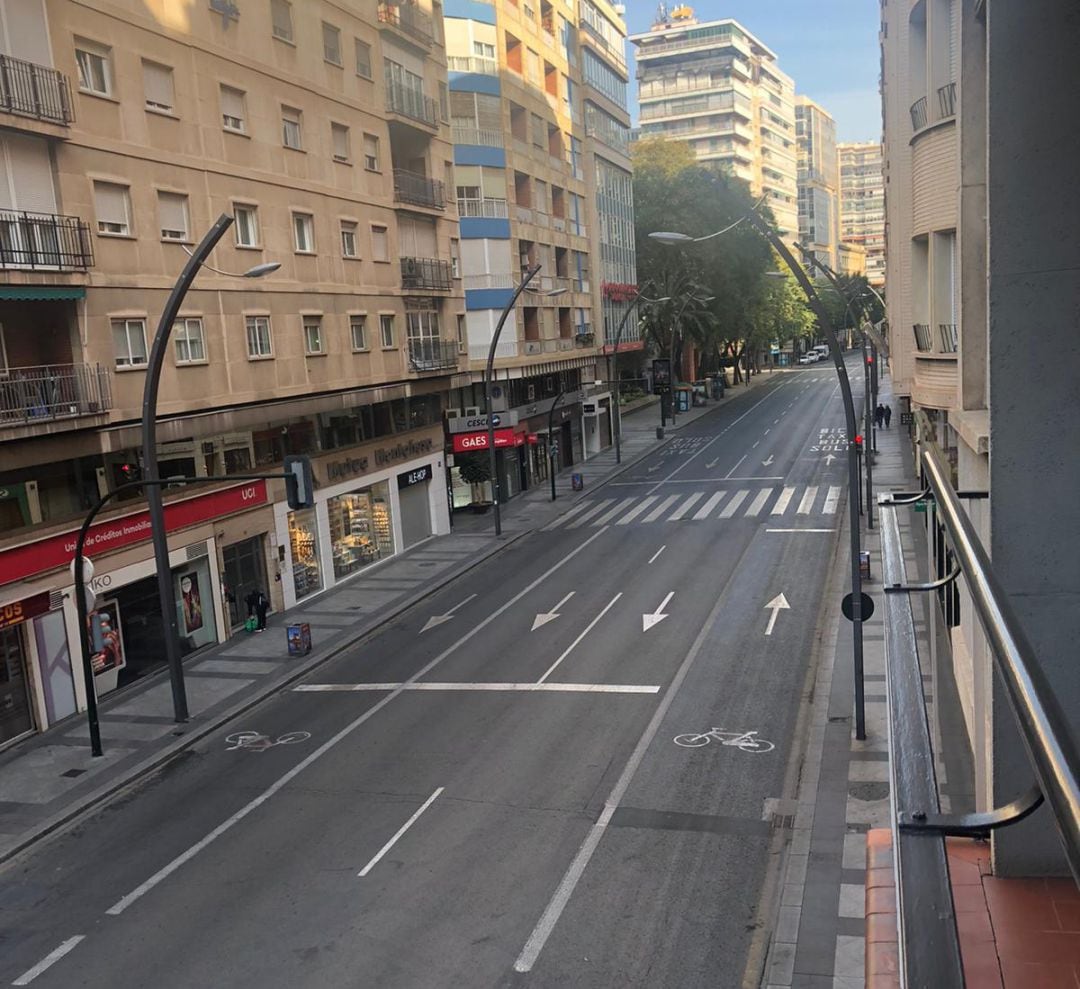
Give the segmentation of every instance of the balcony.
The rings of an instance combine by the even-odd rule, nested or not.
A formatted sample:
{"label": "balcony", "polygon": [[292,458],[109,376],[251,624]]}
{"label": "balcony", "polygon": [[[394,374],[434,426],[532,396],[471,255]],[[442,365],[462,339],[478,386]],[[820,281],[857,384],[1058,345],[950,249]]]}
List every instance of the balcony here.
{"label": "balcony", "polygon": [[0,210],[0,268],[57,271],[86,271],[93,262],[89,225],[77,217],[6,210]]}
{"label": "balcony", "polygon": [[451,129],[452,142],[456,145],[469,145],[504,148],[504,138],[502,132],[496,130],[479,128],[471,125],[454,123]]}
{"label": "balcony", "polygon": [[459,72],[471,74],[481,74],[491,76],[498,76],[499,72],[498,61],[493,58],[474,56],[469,57],[449,56],[447,60],[447,67],[449,72]]}
{"label": "balcony", "polygon": [[425,48],[430,48],[434,42],[434,31],[431,16],[415,5],[399,5],[388,3],[378,3],[377,14],[379,23],[391,26]]}
{"label": "balcony", "polygon": [[933,343],[929,324],[913,324],[913,330],[916,342],[917,350],[921,352],[931,352],[933,349]]}
{"label": "balcony", "polygon": [[955,115],[956,84],[951,82],[937,89],[937,93],[939,102],[939,119],[945,119]]}
{"label": "balcony", "polygon": [[395,202],[442,210],[445,206],[444,183],[421,174],[395,168],[393,172]]}
{"label": "balcony", "polygon": [[450,291],[452,282],[452,269],[449,261],[427,258],[402,257],[400,261],[402,282],[402,290],[442,291]]}
{"label": "balcony", "polygon": [[488,273],[463,275],[463,289],[468,290],[491,289],[512,289],[516,286],[515,277],[510,273]]}
{"label": "balcony", "polygon": [[938,324],[939,336],[939,352],[945,354],[954,354],[958,352],[959,342],[957,328],[957,324]]}
{"label": "balcony", "polygon": [[0,379],[0,425],[7,426],[32,424],[61,419],[103,414],[112,408],[110,371],[98,364],[69,364],[8,368]]}
{"label": "balcony", "polygon": [[438,127],[438,107],[435,100],[425,95],[419,90],[407,87],[396,81],[387,80],[386,99],[387,111],[420,123],[434,129]]}
{"label": "balcony", "polygon": [[408,353],[410,369],[419,372],[453,370],[458,367],[459,351],[457,342],[423,337],[408,339]]}
{"label": "balcony", "polygon": [[68,80],[63,74],[53,69],[6,55],[0,55],[0,109],[9,113],[43,122],[67,126],[74,120]]}
{"label": "balcony", "polygon": [[460,217],[508,218],[508,208],[506,199],[488,198],[469,198],[459,197],[457,201]]}
{"label": "balcony", "polygon": [[917,132],[927,126],[927,98],[924,96],[911,105],[910,109],[910,113],[913,131]]}

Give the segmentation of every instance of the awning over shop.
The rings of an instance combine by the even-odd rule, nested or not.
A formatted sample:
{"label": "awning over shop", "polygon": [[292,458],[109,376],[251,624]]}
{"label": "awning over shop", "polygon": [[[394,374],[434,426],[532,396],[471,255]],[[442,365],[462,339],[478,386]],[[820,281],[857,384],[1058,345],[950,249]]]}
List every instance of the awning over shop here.
{"label": "awning over shop", "polygon": [[84,286],[45,286],[23,285],[0,286],[0,300],[37,301],[66,300],[73,300],[85,298],[86,291]]}

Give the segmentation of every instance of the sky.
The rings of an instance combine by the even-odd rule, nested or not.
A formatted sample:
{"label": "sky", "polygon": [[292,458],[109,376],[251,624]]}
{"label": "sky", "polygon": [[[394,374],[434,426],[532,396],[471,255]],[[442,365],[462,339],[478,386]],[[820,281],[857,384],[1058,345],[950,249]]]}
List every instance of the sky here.
{"label": "sky", "polygon": [[[794,79],[796,92],[814,99],[835,116],[839,142],[881,140],[881,116],[878,83],[880,50],[878,40],[880,11],[879,0],[702,0],[691,4],[699,22],[733,18],[775,52],[779,68]],[[625,0],[627,24],[631,34],[647,31],[655,18],[656,0]],[[637,119],[636,86],[631,68],[632,115]],[[636,47],[628,43],[631,58]],[[669,1],[669,11],[679,4]]]}

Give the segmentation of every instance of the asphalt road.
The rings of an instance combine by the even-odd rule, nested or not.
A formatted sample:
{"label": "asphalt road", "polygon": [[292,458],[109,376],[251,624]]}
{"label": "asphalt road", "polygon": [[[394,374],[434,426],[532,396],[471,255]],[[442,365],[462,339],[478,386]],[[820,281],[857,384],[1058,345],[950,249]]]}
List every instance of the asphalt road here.
{"label": "asphalt road", "polygon": [[[730,986],[753,984],[768,934],[767,898],[783,837],[767,820],[768,800],[782,797],[799,750],[798,717],[822,607],[821,590],[846,507],[842,412],[833,373],[812,367],[791,372],[698,420],[615,482],[600,488],[557,524],[525,538],[289,690],[273,697],[71,829],[13,862],[0,875],[0,981],[35,986],[273,987]],[[227,741],[243,730],[280,742],[266,747]]]}

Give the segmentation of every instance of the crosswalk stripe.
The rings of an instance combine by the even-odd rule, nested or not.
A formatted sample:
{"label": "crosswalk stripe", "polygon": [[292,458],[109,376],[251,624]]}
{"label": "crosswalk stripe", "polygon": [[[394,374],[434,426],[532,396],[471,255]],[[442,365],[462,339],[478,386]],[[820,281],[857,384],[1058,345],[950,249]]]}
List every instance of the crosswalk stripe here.
{"label": "crosswalk stripe", "polygon": [[558,527],[568,522],[575,516],[586,508],[591,507],[592,502],[586,501],[572,507],[566,512],[558,518],[544,527],[543,531],[548,531]]}
{"label": "crosswalk stripe", "polygon": [[673,495],[664,499],[662,503],[647,516],[641,520],[643,524],[656,521],[666,510],[678,500],[679,495]]}
{"label": "crosswalk stripe", "polygon": [[681,519],[689,510],[698,501],[704,496],[704,492],[695,492],[689,496],[679,508],[669,517],[668,521],[676,521]]}
{"label": "crosswalk stripe", "polygon": [[693,517],[695,521],[707,518],[707,517],[725,496],[725,492],[721,491],[712,495],[698,511]]}
{"label": "crosswalk stripe", "polygon": [[581,526],[591,518],[603,511],[607,507],[611,505],[615,499],[603,499],[600,503],[570,524],[569,528],[573,528]]}
{"label": "crosswalk stripe", "polygon": [[613,518],[627,509],[633,504],[634,498],[627,498],[596,519],[591,523],[594,526],[600,526],[606,524]]}
{"label": "crosswalk stripe", "polygon": [[786,510],[790,501],[792,498],[796,489],[793,487],[784,487],[781,494],[771,512],[772,515],[782,515]]}
{"label": "crosswalk stripe", "polygon": [[808,486],[801,501],[798,506],[796,513],[804,515],[809,514],[813,506],[818,490],[817,486]]}
{"label": "crosswalk stripe", "polygon": [[632,522],[641,513],[658,500],[658,496],[646,496],[638,505],[616,522],[616,525],[626,525]]}
{"label": "crosswalk stripe", "polygon": [[823,514],[835,514],[840,495],[841,488],[837,486],[830,486],[823,508]]}
{"label": "crosswalk stripe", "polygon": [[761,510],[772,495],[773,489],[770,487],[759,492],[745,513],[747,517],[756,516]]}
{"label": "crosswalk stripe", "polygon": [[744,489],[736,492],[730,501],[720,514],[719,518],[731,518],[739,507],[749,494],[749,490]]}

